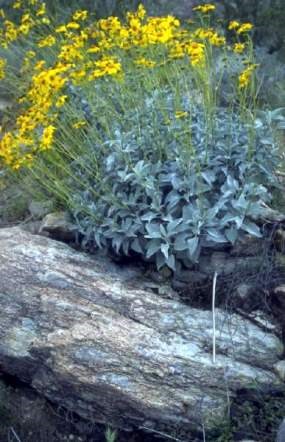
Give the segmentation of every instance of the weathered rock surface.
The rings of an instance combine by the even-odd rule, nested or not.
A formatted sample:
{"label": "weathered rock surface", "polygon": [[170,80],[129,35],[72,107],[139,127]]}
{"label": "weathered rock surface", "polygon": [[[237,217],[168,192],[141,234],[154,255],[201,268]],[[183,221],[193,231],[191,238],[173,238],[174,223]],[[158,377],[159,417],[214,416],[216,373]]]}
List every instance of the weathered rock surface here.
{"label": "weathered rock surface", "polygon": [[66,245],[44,237],[34,235],[15,227],[0,230],[0,368],[28,383],[44,396],[86,418],[124,428],[131,427],[198,429],[203,425],[206,430],[212,427],[227,409],[229,397],[234,395],[241,388],[255,385],[260,389],[281,386],[282,381],[273,367],[282,359],[282,343],[277,337],[238,315],[230,315],[218,309],[216,313],[216,363],[212,359],[212,313],[188,307],[178,302],[160,297],[145,289],[147,282],[137,269],[119,267],[109,261],[77,252]]}
{"label": "weathered rock surface", "polygon": [[70,217],[68,213],[63,211],[59,211],[61,212],[56,212],[48,213],[44,218],[39,229],[39,234],[47,234],[58,240],[65,241],[73,241],[76,236],[76,227],[72,223]]}

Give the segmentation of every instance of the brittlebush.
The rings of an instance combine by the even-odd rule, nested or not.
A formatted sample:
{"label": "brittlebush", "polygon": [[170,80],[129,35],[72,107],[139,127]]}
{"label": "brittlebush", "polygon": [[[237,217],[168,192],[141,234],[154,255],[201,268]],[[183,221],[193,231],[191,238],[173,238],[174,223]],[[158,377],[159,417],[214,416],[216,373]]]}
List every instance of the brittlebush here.
{"label": "brittlebush", "polygon": [[[24,91],[19,98],[19,110],[15,120],[10,123],[8,131],[2,133],[0,144],[0,159],[2,164],[16,170],[22,167],[31,167],[35,157],[43,152],[52,150],[56,142],[58,115],[59,110],[63,110],[69,100],[69,85],[91,88],[92,84],[110,77],[115,81],[124,81],[124,76],[132,72],[138,76],[137,70],[148,70],[148,75],[156,75],[154,71],[174,65],[183,62],[196,81],[196,87],[201,89],[205,106],[209,108],[215,104],[213,95],[210,89],[214,87],[210,82],[212,58],[218,50],[226,55],[228,51],[236,53],[248,63],[236,80],[237,88],[243,93],[248,89],[253,78],[256,66],[249,55],[250,39],[248,34],[252,27],[250,23],[231,22],[228,26],[229,30],[236,33],[236,41],[233,46],[228,44],[222,30],[215,28],[213,17],[216,5],[206,4],[193,8],[200,17],[200,21],[182,24],[175,16],[149,17],[141,4],[135,12],[128,12],[123,22],[117,17],[110,17],[96,21],[93,14],[85,10],[75,10],[68,23],[57,23],[48,15],[45,3],[39,0],[17,0],[12,7],[18,13],[18,20],[11,21],[4,10],[0,11],[1,26],[0,35],[0,46],[8,53],[13,44],[28,48],[22,55],[22,63],[16,79],[20,82],[19,91]],[[0,59],[0,80],[5,81],[9,76],[9,67],[4,57]],[[79,120],[72,125],[75,130],[82,126]]]}

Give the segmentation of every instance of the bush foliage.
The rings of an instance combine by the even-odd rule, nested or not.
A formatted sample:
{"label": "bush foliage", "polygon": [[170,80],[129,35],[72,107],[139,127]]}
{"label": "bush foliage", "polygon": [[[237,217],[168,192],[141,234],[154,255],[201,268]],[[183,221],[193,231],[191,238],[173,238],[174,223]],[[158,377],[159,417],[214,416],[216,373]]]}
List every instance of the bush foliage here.
{"label": "bush foliage", "polygon": [[[86,163],[90,164],[91,152],[98,152],[101,144],[94,142],[86,156],[71,164],[74,176],[85,185],[80,189],[73,183],[75,189],[72,204],[75,208],[74,213],[87,242],[94,242],[100,247],[111,247],[118,253],[128,255],[135,252],[147,258],[154,258],[158,268],[167,265],[174,270],[178,260],[186,264],[197,262],[202,248],[210,247],[217,243],[234,243],[242,230],[256,236],[261,236],[260,230],[251,220],[261,217],[264,210],[264,203],[270,200],[268,188],[274,184],[274,169],[276,165],[276,149],[269,125],[261,119],[256,119],[254,139],[251,139],[251,127],[234,114],[225,109],[218,109],[215,115],[215,124],[210,136],[202,106],[193,103],[191,96],[182,98],[181,111],[175,114],[175,98],[168,89],[160,89],[147,96],[136,109],[135,113],[130,111],[121,119],[117,116],[109,133],[102,131],[104,154],[100,161],[99,176],[95,179],[92,166],[90,174],[86,173]],[[94,189],[98,196],[94,197]]]}
{"label": "bush foliage", "polygon": [[[215,4],[206,4],[195,7],[196,21],[182,23],[174,16],[148,17],[142,4],[133,12],[128,12],[124,20],[114,16],[97,20],[86,10],[76,10],[65,24],[48,14],[44,3],[37,0],[17,0],[12,8],[18,17],[11,22],[2,10],[2,30],[0,41],[3,53],[1,61],[2,88],[13,86],[17,104],[10,114],[9,126],[3,131],[0,147],[0,158],[3,167],[11,169],[20,176],[29,176],[33,186],[42,187],[48,195],[72,213],[85,244],[114,249],[117,254],[130,255],[135,254],[155,263],[159,269],[166,265],[173,270],[182,264],[189,266],[198,261],[201,251],[216,244],[233,244],[243,231],[261,237],[261,232],[254,220],[262,216],[265,206],[270,200],[270,189],[277,184],[274,175],[278,157],[275,139],[274,120],[280,125],[283,110],[258,115],[257,104],[256,64],[250,34],[253,27],[251,23],[233,20],[223,26],[214,22]],[[222,106],[225,88],[232,97],[226,108]],[[19,56],[16,64],[11,56],[16,50]],[[226,33],[231,33],[231,43],[227,42]],[[236,69],[232,70],[233,59]]]}

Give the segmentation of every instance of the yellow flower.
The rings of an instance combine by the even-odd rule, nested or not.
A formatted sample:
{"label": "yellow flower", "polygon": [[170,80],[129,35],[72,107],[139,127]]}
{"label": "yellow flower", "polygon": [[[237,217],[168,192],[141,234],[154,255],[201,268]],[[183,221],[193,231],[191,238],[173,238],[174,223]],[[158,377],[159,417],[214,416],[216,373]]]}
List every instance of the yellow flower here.
{"label": "yellow flower", "polygon": [[59,97],[58,96],[57,102],[56,100],[55,106],[59,108],[63,106],[65,103],[68,97],[67,95],[63,95]]}
{"label": "yellow flower", "polygon": [[203,13],[207,13],[215,10],[216,8],[217,7],[213,4],[206,3],[208,4],[200,5],[199,5],[193,8],[194,11],[198,11]]}
{"label": "yellow flower", "polygon": [[228,28],[230,30],[234,30],[240,27],[240,23],[238,21],[234,20],[232,21],[230,21]]}
{"label": "yellow flower", "polygon": [[54,36],[50,35],[46,37],[45,38],[40,40],[37,44],[38,47],[41,48],[45,47],[49,47],[53,46],[56,42],[56,38]]}
{"label": "yellow flower", "polygon": [[20,25],[18,29],[19,33],[26,35],[29,33],[31,28],[30,25],[26,24],[21,24],[23,25]]}
{"label": "yellow flower", "polygon": [[78,21],[82,20],[82,21],[86,20],[86,19],[88,16],[88,11],[86,10],[78,10],[80,11],[75,11],[72,17],[74,21]]}
{"label": "yellow flower", "polygon": [[185,55],[184,46],[182,43],[175,41],[171,46],[169,52],[169,57],[175,59],[183,58]]}
{"label": "yellow flower", "polygon": [[80,24],[79,24],[76,22],[71,22],[67,24],[66,27],[67,29],[71,29],[76,30],[80,28]]}
{"label": "yellow flower", "polygon": [[205,46],[203,43],[199,43],[194,41],[189,43],[186,48],[187,52],[190,57],[190,61],[193,67],[194,66],[203,66],[205,62]]}
{"label": "yellow flower", "polygon": [[42,24],[49,25],[51,22],[49,18],[45,17],[43,17],[41,21]]}
{"label": "yellow flower", "polygon": [[7,62],[5,59],[1,58],[0,59],[0,79],[1,81],[4,77],[5,79],[5,69]]}
{"label": "yellow flower", "polygon": [[239,88],[241,89],[245,89],[249,85],[254,71],[258,66],[257,64],[250,64],[245,70],[241,72],[238,79],[239,83]]}
{"label": "yellow flower", "polygon": [[22,5],[22,4],[21,0],[18,0],[12,5],[13,9],[20,9]]}
{"label": "yellow flower", "polygon": [[79,121],[73,124],[72,127],[75,129],[79,129],[85,126],[86,126],[87,122],[86,124],[86,121],[82,120],[80,121]]}
{"label": "yellow flower", "polygon": [[18,36],[18,31],[14,23],[8,20],[5,20],[4,23],[5,27],[4,34],[5,38],[8,43],[12,42],[16,40]]}
{"label": "yellow flower", "polygon": [[221,36],[220,36],[215,32],[213,32],[211,36],[209,38],[209,42],[214,46],[223,46],[226,42],[226,41],[225,37]]}
{"label": "yellow flower", "polygon": [[238,54],[243,52],[245,49],[246,45],[243,43],[235,43],[233,47],[233,52],[238,53]]}
{"label": "yellow flower", "polygon": [[70,73],[70,77],[73,81],[74,84],[78,84],[86,77],[86,73],[87,74],[85,69],[80,69],[75,71],[74,71]]}
{"label": "yellow flower", "polygon": [[90,47],[87,51],[87,53],[96,53],[100,52],[100,48],[97,46],[94,46]]}
{"label": "yellow flower", "polygon": [[50,125],[44,128],[41,140],[41,145],[40,143],[41,150],[46,150],[50,149],[54,139],[54,133],[56,129],[53,125]]}
{"label": "yellow flower", "polygon": [[95,62],[96,69],[92,72],[90,77],[89,78],[90,80],[101,77],[106,75],[110,75],[112,76],[117,74],[121,72],[121,64],[115,59],[111,57],[105,57]]}
{"label": "yellow flower", "polygon": [[26,55],[27,58],[34,58],[36,55],[35,51],[31,50],[30,50],[28,51],[27,51],[25,55]]}
{"label": "yellow flower", "polygon": [[37,71],[39,71],[43,69],[45,65],[46,62],[43,60],[41,60],[37,62],[34,69]]}
{"label": "yellow flower", "polygon": [[146,57],[142,57],[140,58],[136,60],[135,59],[135,64],[139,65],[140,66],[151,68],[155,66],[156,64],[156,62],[145,58]]}
{"label": "yellow flower", "polygon": [[137,15],[140,20],[144,19],[144,18],[146,15],[146,11],[143,5],[144,4],[141,4],[138,6]]}
{"label": "yellow flower", "polygon": [[68,30],[66,26],[65,25],[61,25],[59,26],[55,29],[56,34],[57,33],[64,33],[68,32]]}
{"label": "yellow flower", "polygon": [[245,23],[243,24],[237,29],[237,33],[239,34],[248,32],[253,28],[253,24],[249,23]]}
{"label": "yellow flower", "polygon": [[36,16],[40,16],[45,15],[46,11],[46,4],[43,2],[38,10],[37,9]]}
{"label": "yellow flower", "polygon": [[179,111],[175,112],[175,118],[178,119],[184,118],[188,116],[188,112],[186,111]]}

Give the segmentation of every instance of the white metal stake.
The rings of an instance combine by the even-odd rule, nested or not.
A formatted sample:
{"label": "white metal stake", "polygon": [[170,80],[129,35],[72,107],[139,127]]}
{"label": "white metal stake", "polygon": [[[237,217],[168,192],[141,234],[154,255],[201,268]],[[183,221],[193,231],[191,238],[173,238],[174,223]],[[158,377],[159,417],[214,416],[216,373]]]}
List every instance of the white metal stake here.
{"label": "white metal stake", "polygon": [[216,272],[215,271],[213,279],[212,296],[212,315],[213,333],[213,362],[215,365],[216,359],[216,335],[215,308],[216,289],[216,284],[218,273]]}

